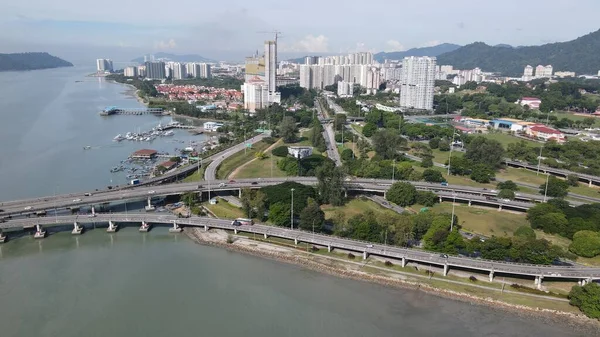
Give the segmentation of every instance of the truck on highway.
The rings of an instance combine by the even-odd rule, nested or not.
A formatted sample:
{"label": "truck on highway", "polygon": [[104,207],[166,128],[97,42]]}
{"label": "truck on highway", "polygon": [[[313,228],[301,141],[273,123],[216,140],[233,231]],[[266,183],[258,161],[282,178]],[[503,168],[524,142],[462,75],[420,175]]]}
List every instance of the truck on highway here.
{"label": "truck on highway", "polygon": [[254,223],[252,219],[242,218],[238,218],[233,221],[232,220],[232,225],[236,226],[245,225],[253,225]]}
{"label": "truck on highway", "polygon": [[136,185],[140,184],[140,180],[138,179],[134,179],[130,181],[131,186],[132,185]]}

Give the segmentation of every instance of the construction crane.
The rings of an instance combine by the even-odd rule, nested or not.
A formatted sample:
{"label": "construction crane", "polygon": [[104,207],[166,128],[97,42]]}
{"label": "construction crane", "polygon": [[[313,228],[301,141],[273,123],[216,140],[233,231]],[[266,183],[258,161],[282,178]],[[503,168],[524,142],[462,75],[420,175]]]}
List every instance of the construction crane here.
{"label": "construction crane", "polygon": [[277,44],[279,37],[283,36],[282,35],[282,32],[277,30],[272,30],[274,31],[261,31],[256,33],[267,34],[274,34],[275,36],[275,43]]}

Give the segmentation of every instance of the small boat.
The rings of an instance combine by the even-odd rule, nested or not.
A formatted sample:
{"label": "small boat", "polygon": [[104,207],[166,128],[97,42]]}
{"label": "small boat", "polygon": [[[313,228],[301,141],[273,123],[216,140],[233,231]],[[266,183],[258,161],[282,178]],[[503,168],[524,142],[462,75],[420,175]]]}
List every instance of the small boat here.
{"label": "small boat", "polygon": [[83,148],[84,150],[88,150],[91,149],[91,146],[84,146]]}

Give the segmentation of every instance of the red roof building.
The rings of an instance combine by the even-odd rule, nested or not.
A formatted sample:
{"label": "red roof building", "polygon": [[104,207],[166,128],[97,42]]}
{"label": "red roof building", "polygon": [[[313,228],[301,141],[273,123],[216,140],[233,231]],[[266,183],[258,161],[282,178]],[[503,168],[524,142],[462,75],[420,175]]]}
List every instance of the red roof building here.
{"label": "red roof building", "polygon": [[527,127],[526,132],[530,137],[546,141],[553,140],[559,143],[563,143],[566,139],[564,135],[561,131],[557,130],[541,125],[536,125]]}
{"label": "red roof building", "polygon": [[168,170],[169,170],[173,168],[177,165],[177,163],[172,161],[166,161],[158,165],[163,167]]}
{"label": "red roof building", "polygon": [[136,159],[149,159],[153,158],[157,155],[157,151],[156,150],[148,149],[140,149],[142,150],[135,151],[131,156],[131,158]]}

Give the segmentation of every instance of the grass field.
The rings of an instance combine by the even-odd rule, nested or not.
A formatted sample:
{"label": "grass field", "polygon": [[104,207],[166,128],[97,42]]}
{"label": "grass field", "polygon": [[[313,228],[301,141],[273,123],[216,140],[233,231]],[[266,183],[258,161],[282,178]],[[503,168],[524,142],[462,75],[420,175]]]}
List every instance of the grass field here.
{"label": "grass field", "polygon": [[[512,236],[512,233],[519,227],[524,225],[528,226],[529,224],[524,213],[520,213],[503,211],[498,211],[497,209],[469,206],[468,205],[456,203],[455,208],[455,213],[458,217],[459,223],[465,231],[486,236]],[[438,213],[452,213],[452,202],[445,202],[440,204],[430,207],[430,211]],[[410,208],[418,212],[423,206],[416,205]]]}
{"label": "grass field", "polygon": [[233,219],[241,217],[244,217],[244,213],[241,209],[234,206],[229,203],[225,200],[217,198],[218,202],[214,205],[210,205],[210,203],[206,202],[201,205],[205,206],[208,209],[218,217],[228,219]]}
{"label": "grass field", "polygon": [[322,205],[321,208],[324,211],[326,219],[330,219],[334,214],[338,210],[342,211],[345,215],[347,219],[351,217],[356,215],[361,214],[369,210],[373,211],[376,214],[384,213],[393,214],[398,214],[393,211],[383,207],[376,203],[370,200],[352,199],[343,206],[336,207],[329,205]]}
{"label": "grass field", "polygon": [[269,157],[261,160],[257,159],[245,165],[238,171],[234,174],[230,175],[229,178],[236,178],[240,179],[247,178],[270,177],[285,177],[286,173],[278,168],[277,163],[279,157],[275,157],[269,151],[266,155]]}
{"label": "grass field", "polygon": [[205,161],[199,171],[197,170],[191,175],[187,177],[182,181],[185,182],[191,182],[200,181],[204,179],[204,174],[205,168],[212,162],[210,161],[207,162]]}
{"label": "grass field", "polygon": [[263,151],[271,145],[261,141],[251,146],[253,147],[245,151],[243,150],[224,160],[217,170],[217,174],[216,175],[218,179],[224,179],[228,177],[231,172],[244,163],[255,158],[255,154],[260,151]]}
{"label": "grass field", "polygon": [[[439,149],[436,149],[432,150],[433,160],[433,161],[437,163],[446,164],[449,158],[450,152],[448,151],[440,151]],[[452,154],[452,158],[465,156],[464,155],[464,153],[459,151],[454,151],[453,149]]]}
{"label": "grass field", "polygon": [[595,122],[595,124],[591,126],[600,126],[600,119],[590,116],[584,116],[576,115],[572,113],[564,111],[561,112],[555,112],[550,115],[552,115],[556,116],[559,120],[563,118],[567,118],[567,119],[575,121],[579,120],[583,120],[590,117],[594,118]]}
{"label": "grass field", "polygon": [[[496,176],[499,178],[511,180],[517,182],[532,184],[537,186],[545,184],[547,176],[541,172],[539,175],[535,172],[530,170],[525,169],[511,168],[509,167],[497,173]],[[586,196],[592,197],[596,197],[600,198],[599,188],[593,187],[588,187],[585,183],[581,183],[575,187],[569,187],[569,192]],[[525,189],[521,188],[524,192],[525,192]],[[534,192],[537,193],[537,190]]]}
{"label": "grass field", "polygon": [[525,140],[526,143],[531,146],[539,147],[540,145],[539,143],[529,140],[524,139],[510,135],[506,133],[490,133],[486,134],[477,134],[484,137],[490,139],[496,140],[502,144],[505,149],[506,149],[507,145],[512,143],[516,143],[520,141],[521,140]]}

